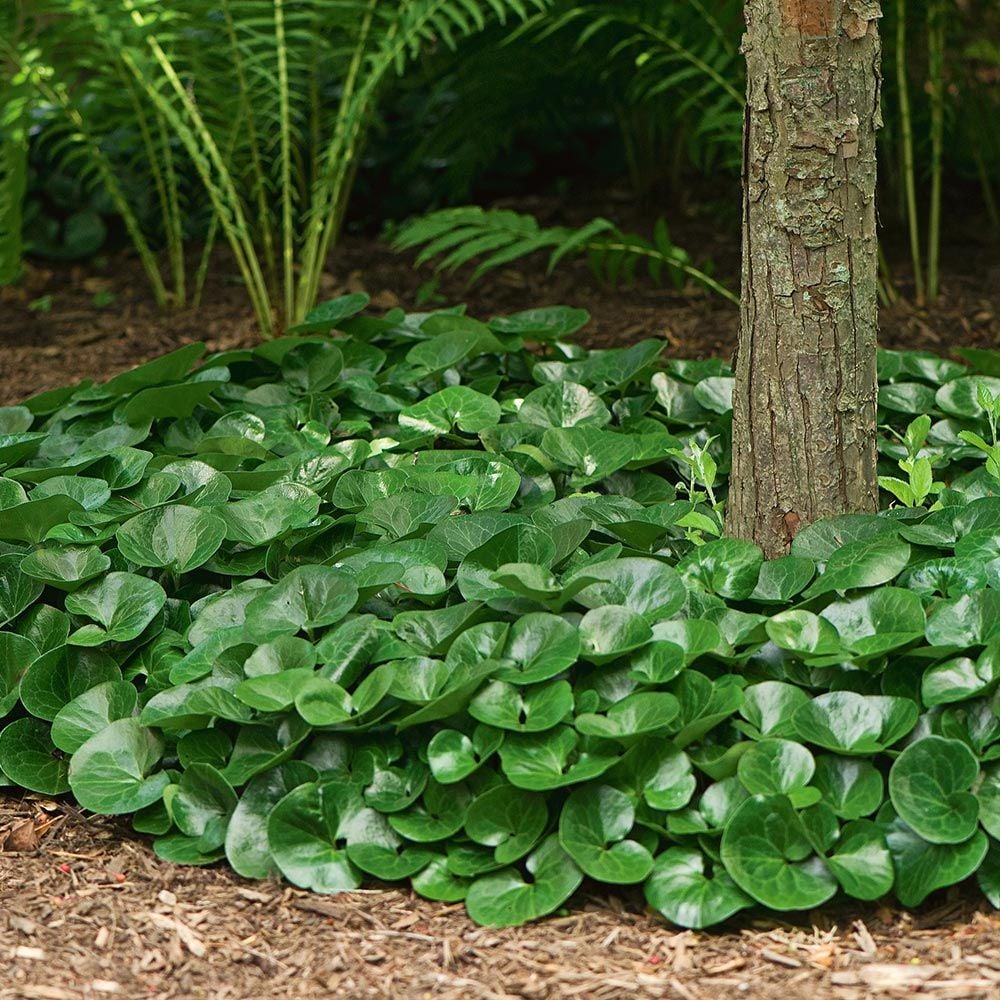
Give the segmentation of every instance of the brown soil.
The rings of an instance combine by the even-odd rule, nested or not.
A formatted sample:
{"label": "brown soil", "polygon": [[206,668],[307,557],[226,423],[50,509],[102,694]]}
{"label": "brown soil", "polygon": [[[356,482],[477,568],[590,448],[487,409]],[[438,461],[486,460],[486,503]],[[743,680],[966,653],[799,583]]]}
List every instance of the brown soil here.
{"label": "brown soil", "polygon": [[[678,932],[644,909],[641,896],[576,895],[567,914],[522,929],[498,931],[474,927],[459,906],[436,905],[391,888],[321,898],[274,883],[247,883],[225,868],[183,868],[162,862],[123,823],[85,817],[68,805],[0,797],[0,1000],[73,1000],[106,996],[229,999],[269,997],[513,998],[714,997],[835,997],[847,1000],[918,993],[941,997],[1000,997],[1000,918],[959,893],[938,894],[924,910],[909,915],[881,907],[804,915],[801,926],[749,918],[718,933]],[[160,312],[149,300],[136,262],[123,254],[98,271],[72,267],[34,268],[21,286],[0,290],[0,405],[81,378],[101,379],[189,341],[205,339],[214,350],[254,341],[254,323],[235,275],[217,267],[202,308]],[[625,343],[644,337],[663,337],[672,356],[731,355],[738,319],[735,308],[700,292],[637,287],[614,292],[597,284],[583,265],[567,267],[544,281],[542,266],[506,269],[469,290],[456,276],[439,282],[440,302],[470,301],[472,314],[484,317],[559,302],[586,307],[594,318],[581,339],[596,347]],[[1000,347],[1000,270],[976,260],[963,275],[948,276],[941,301],[933,310],[916,310],[903,303],[882,312],[882,346],[947,352],[957,346]],[[371,241],[352,238],[334,254],[323,292],[325,297],[362,289],[372,294],[374,310],[417,306],[418,291],[432,273]],[[98,292],[114,296],[104,309],[93,304]],[[43,296],[51,296],[49,311],[36,308]]]}
{"label": "brown soil", "polygon": [[[214,269],[200,309],[159,310],[150,299],[143,274],[134,258],[124,252],[97,270],[74,266],[35,267],[21,285],[0,289],[0,406],[81,378],[101,379],[190,341],[205,340],[211,349],[226,349],[255,341],[255,324],[236,274],[222,259]],[[546,278],[543,259],[493,273],[469,289],[463,276],[442,277],[433,303],[418,305],[418,292],[434,275],[429,267],[415,268],[412,254],[397,254],[374,240],[351,237],[333,254],[322,290],[324,299],[358,289],[369,292],[375,313],[400,305],[412,309],[469,301],[471,314],[484,318],[540,305],[565,304],[587,308],[593,320],[578,338],[590,346],[621,345],[649,336],[666,340],[669,354],[678,357],[732,356],[738,325],[738,311],[723,299],[697,289],[658,288],[641,279],[631,288],[611,289],[597,282],[583,262],[567,264]],[[946,275],[941,300],[931,309],[916,309],[903,300],[881,314],[881,342],[883,347],[924,349],[946,354],[956,346],[1000,347],[1000,268],[985,254],[969,261],[963,273]],[[113,298],[105,307],[95,306],[95,295]],[[733,268],[721,247],[715,258]],[[49,310],[37,308],[48,297]]]}
{"label": "brown soil", "polygon": [[311,895],[274,882],[249,883],[224,868],[183,868],[161,861],[120,822],[85,817],[68,806],[35,799],[0,801],[0,1000],[77,1000],[107,996],[231,1000],[377,997],[506,1000],[510,998],[607,1000],[628,995],[689,1000],[718,997],[862,999],[875,996],[1000,997],[1000,917],[953,893],[910,915],[879,906],[805,915],[801,925],[749,918],[715,933],[678,932],[644,909],[637,895],[621,898],[577,893],[565,914],[522,928],[501,931],[473,926],[461,906],[431,903],[395,889],[360,891],[333,897]]}

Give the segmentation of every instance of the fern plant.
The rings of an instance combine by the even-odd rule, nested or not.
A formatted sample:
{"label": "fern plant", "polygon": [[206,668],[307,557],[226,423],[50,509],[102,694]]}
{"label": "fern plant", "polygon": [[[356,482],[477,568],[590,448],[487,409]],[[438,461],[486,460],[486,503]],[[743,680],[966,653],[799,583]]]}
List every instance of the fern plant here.
{"label": "fern plant", "polygon": [[[736,27],[743,7],[739,0],[724,0],[710,9],[700,0],[602,0],[601,4],[562,0],[531,18],[513,34],[506,48],[510,64],[533,68],[534,62],[518,58],[519,49],[529,47],[543,51],[569,39],[573,52],[584,55],[583,66],[598,66],[615,108],[634,187],[648,189],[649,154],[686,136],[689,156],[705,168],[737,169],[740,159],[743,111],[743,66]],[[403,224],[393,243],[400,249],[420,247],[419,264],[436,259],[438,270],[454,270],[473,262],[472,282],[490,270],[541,250],[547,252],[549,271],[567,257],[586,255],[595,274],[609,282],[631,281],[641,266],[658,282],[666,275],[679,285],[689,278],[737,304],[738,298],[671,241],[665,221],[658,222],[652,240],[624,232],[607,219],[598,218],[578,229],[563,227],[542,228],[531,215],[462,207],[441,210]],[[537,91],[540,81],[529,75],[523,86]],[[434,138],[441,143],[443,129]]]}
{"label": "fern plant", "polygon": [[[561,11],[534,17],[525,30],[537,30],[540,38],[566,32],[576,33],[578,47],[602,57],[605,77],[617,76],[623,89],[622,105],[633,116],[642,111],[662,129],[672,129],[675,138],[686,133],[689,157],[704,169],[718,162],[730,168],[739,166],[743,117],[743,61],[739,48],[742,0],[720,0],[708,6],[701,0],[606,0],[600,3],[567,3]],[[625,126],[626,146],[630,139]]]}
{"label": "fern plant", "polygon": [[[24,64],[31,53],[48,68],[44,99],[71,123],[75,149],[84,150],[102,176],[109,173],[108,137],[117,126],[137,132],[160,207],[160,231],[173,266],[174,284],[183,290],[183,234],[181,196],[188,179],[196,184],[192,197],[207,199],[212,209],[211,237],[216,231],[227,240],[265,337],[301,318],[314,302],[329,249],[337,237],[365,135],[385,86],[430,47],[451,48],[492,21],[522,20],[547,8],[547,0],[174,0],[168,5],[159,0],[40,0],[31,4],[21,42],[2,42],[5,55]],[[142,257],[152,245],[131,203],[122,214]],[[98,102],[88,99],[96,86],[117,87],[125,100]],[[146,265],[156,288],[155,260]]]}
{"label": "fern plant", "polygon": [[656,224],[653,241],[622,231],[608,219],[597,218],[579,228],[559,227],[542,228],[533,216],[506,210],[485,210],[474,205],[442,210],[411,220],[400,228],[392,242],[397,249],[421,248],[417,261],[418,265],[437,259],[436,269],[452,272],[465,265],[475,263],[469,282],[475,281],[490,271],[537,252],[547,252],[549,273],[562,261],[575,256],[586,255],[595,274],[613,285],[632,281],[639,266],[644,266],[652,279],[658,282],[666,275],[679,286],[689,278],[738,305],[738,297],[704,270],[695,266],[687,252],[672,242],[666,224],[662,219]]}
{"label": "fern plant", "polygon": [[27,182],[28,154],[28,115],[30,99],[24,78],[18,78],[0,96],[0,285],[14,281],[21,272],[22,240],[22,208]]}

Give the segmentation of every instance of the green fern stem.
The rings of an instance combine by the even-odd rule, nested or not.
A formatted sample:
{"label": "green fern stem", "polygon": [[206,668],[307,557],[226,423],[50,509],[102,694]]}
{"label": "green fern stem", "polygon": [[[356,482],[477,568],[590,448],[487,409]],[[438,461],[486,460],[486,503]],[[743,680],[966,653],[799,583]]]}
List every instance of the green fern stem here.
{"label": "green fern stem", "polygon": [[76,129],[80,139],[87,148],[98,173],[116,210],[120,215],[137,252],[152,289],[155,301],[159,307],[167,307],[169,297],[157,262],[139,222],[118,181],[115,170],[88,127],[86,121],[72,102],[63,85],[52,86],[39,79],[36,84],[40,94],[53,105],[59,107]]}
{"label": "green fern stem", "polygon": [[293,194],[291,161],[292,155],[288,68],[284,16],[284,0],[274,0],[274,35],[279,87],[280,173],[280,181],[282,212],[282,247],[284,310],[285,321],[290,323],[295,307],[294,262],[295,248],[292,198]]}
{"label": "green fern stem", "polygon": [[931,161],[931,186],[928,231],[927,263],[927,300],[932,303],[938,299],[940,288],[939,267],[941,236],[941,216],[944,128],[944,81],[945,13],[939,0],[933,0],[928,9],[928,60],[929,78]]}
{"label": "green fern stem", "polygon": [[[146,34],[147,45],[162,73],[187,114],[190,125],[144,75],[129,52],[123,52],[123,57],[151,100],[163,113],[185,146],[197,169],[229,242],[246,285],[263,337],[268,338],[274,335],[274,320],[267,286],[232,176],[192,96],[185,87],[169,58],[153,33]],[[149,24],[135,5],[134,0],[121,0],[137,27],[148,32]],[[213,169],[218,173],[218,182],[213,177]]]}
{"label": "green fern stem", "polygon": [[354,106],[354,98],[378,0],[370,0],[361,23],[359,33],[341,95],[334,134],[324,155],[322,173],[314,179],[312,203],[302,258],[294,311],[288,321],[297,321],[307,313],[314,303],[318,290],[329,239],[324,239],[324,229],[328,221],[328,203],[333,202],[335,211],[338,200],[334,190],[340,176],[340,164],[347,146],[347,133]]}
{"label": "green fern stem", "polygon": [[[245,123],[249,147],[252,175],[250,196],[255,200],[259,224],[259,231],[264,261],[264,268],[268,275],[275,275],[276,263],[271,218],[271,210],[267,195],[268,186],[261,153],[255,113],[249,95],[249,89],[243,52],[240,46],[229,0],[222,0],[222,10],[233,68],[235,73],[240,107],[241,124]],[[273,280],[270,286],[271,293],[276,292]]]}
{"label": "green fern stem", "polygon": [[668,267],[676,268],[715,292],[735,305],[740,306],[740,297],[700,269],[688,264],[668,259],[659,251],[630,244],[611,241],[595,241],[581,244],[580,248],[589,252],[626,252],[632,255],[639,256],[666,263]]}
{"label": "green fern stem", "polygon": [[179,195],[178,175],[166,123],[162,115],[157,112],[157,124],[160,134],[161,146],[164,152],[164,168],[169,207],[166,220],[169,224],[168,233],[168,251],[174,283],[174,293],[177,306],[184,305],[186,300],[186,280],[184,254],[183,221]]}
{"label": "green fern stem", "polygon": [[22,216],[23,202],[27,187],[28,159],[28,99],[26,93],[15,93],[16,84],[4,96],[0,108],[0,285],[12,282],[20,276],[23,256],[22,229]]}
{"label": "green fern stem", "polygon": [[[154,140],[145,111],[140,100],[133,81],[120,61],[116,66],[117,74],[128,95],[150,170],[160,209],[174,281],[172,297],[174,306],[183,304],[184,291],[183,248],[180,248],[180,268],[178,268],[176,238],[179,234],[178,206],[176,202],[176,191],[168,191],[168,180],[161,166],[159,153],[162,148],[164,155],[164,168],[169,144],[162,125],[162,119],[158,116],[160,148]],[[175,185],[176,182],[171,158],[168,171]]]}

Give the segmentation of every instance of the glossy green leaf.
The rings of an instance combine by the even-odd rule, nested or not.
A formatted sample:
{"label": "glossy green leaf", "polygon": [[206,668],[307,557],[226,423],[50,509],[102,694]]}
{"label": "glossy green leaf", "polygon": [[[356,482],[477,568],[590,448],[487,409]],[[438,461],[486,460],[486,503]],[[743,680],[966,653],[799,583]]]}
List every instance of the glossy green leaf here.
{"label": "glossy green leaf", "polygon": [[909,745],[892,764],[888,785],[892,803],[902,820],[923,839],[936,844],[957,844],[968,840],[977,828],[979,803],[970,790],[979,775],[978,763],[972,751],[961,741],[934,736],[928,736]]}
{"label": "glossy green leaf", "polygon": [[0,556],[0,626],[5,626],[12,621],[42,595],[43,583],[27,575],[20,567],[22,559],[17,555]]}
{"label": "glossy green leaf", "polygon": [[845,757],[830,755],[820,755],[815,758],[816,770],[811,783],[821,792],[823,802],[830,806],[838,817],[847,820],[854,820],[871,815],[882,805],[884,794],[884,782],[881,774],[870,761],[854,757]]}
{"label": "glossy green leaf", "polygon": [[204,564],[217,552],[226,536],[227,526],[221,517],[198,508],[176,504],[144,512],[127,521],[116,533],[119,550],[129,560],[139,566],[165,568],[175,574],[186,573]]}
{"label": "glossy green leaf", "polygon": [[983,862],[989,845],[988,837],[980,830],[961,844],[933,844],[923,839],[897,816],[887,827],[885,837],[892,859],[896,877],[893,890],[901,904],[908,907],[918,906],[933,891],[962,881],[976,871]]}
{"label": "glossy green leaf", "polygon": [[112,562],[97,546],[66,546],[62,547],[45,547],[36,549],[20,563],[21,572],[47,585],[63,590],[71,591],[109,570]]}
{"label": "glossy green leaf", "polygon": [[815,856],[801,821],[786,796],[754,796],[738,808],[726,826],[721,843],[721,856],[727,871],[741,889],[758,901],[775,910],[802,910],[814,908],[832,897],[837,891],[837,882],[823,860]]}
{"label": "glossy green leaf", "polygon": [[493,681],[482,689],[469,703],[468,713],[478,721],[497,728],[519,732],[537,732],[552,728],[560,723],[573,709],[572,689],[567,681],[552,681],[530,686],[515,686],[502,681]]}
{"label": "glossy green leaf", "polygon": [[643,845],[628,837],[635,820],[635,810],[632,802],[623,792],[606,785],[591,785],[571,793],[562,809],[559,824],[559,842],[585,874],[595,879],[613,884],[629,884],[643,881],[653,869],[653,857]]}
{"label": "glossy green leaf", "polygon": [[838,753],[868,755],[878,752],[893,744],[912,730],[917,721],[918,709],[915,703],[905,698],[882,696],[865,696],[849,691],[834,691],[817,697],[797,709],[793,717],[793,724],[799,739]]}
{"label": "glossy green leaf", "polygon": [[582,657],[594,663],[603,663],[621,657],[644,645],[652,639],[653,633],[646,621],[640,614],[624,606],[610,605],[593,609],[585,614],[579,625]]}
{"label": "glossy green leaf", "polygon": [[361,881],[360,873],[348,858],[343,828],[350,818],[349,805],[344,796],[331,787],[311,782],[296,786],[274,805],[267,817],[267,837],[270,856],[283,875],[295,885],[321,893],[333,894],[357,888]]}
{"label": "glossy green leaf", "polygon": [[61,750],[70,754],[74,753],[89,739],[117,720],[129,718],[136,714],[138,701],[137,691],[130,682],[119,680],[109,680],[89,688],[62,706],[52,720],[51,738],[54,744]]}
{"label": "glossy green leaf", "polygon": [[114,721],[88,739],[72,756],[69,767],[69,785],[79,804],[92,811],[112,815],[136,812],[159,800],[171,781],[166,771],[152,771],[161,758],[163,746],[152,730],[141,725],[138,720],[130,717]]}
{"label": "glossy green leaf", "polygon": [[466,834],[475,842],[494,849],[494,856],[498,863],[507,864],[514,862],[529,852],[540,839],[546,828],[549,816],[543,796],[500,783],[478,796],[469,807],[464,826]]}
{"label": "glossy green leaf", "polygon": [[583,877],[581,871],[560,845],[557,836],[551,835],[526,860],[525,865],[531,880],[527,882],[521,872],[511,867],[479,878],[469,888],[466,899],[466,905],[469,915],[476,923],[498,927],[515,926],[549,914],[564,903],[579,885]]}
{"label": "glossy green leaf", "polygon": [[436,780],[442,783],[454,783],[462,780],[480,768],[498,748],[503,740],[503,732],[481,725],[476,727],[471,737],[455,730],[444,729],[436,733],[428,745],[428,759],[431,770]]}
{"label": "glossy green leaf", "polygon": [[700,929],[718,924],[753,904],[753,900],[738,887],[721,867],[708,875],[705,857],[700,850],[683,847],[671,847],[656,858],[652,872],[645,884],[645,896],[647,903],[672,923],[682,927]]}
{"label": "glossy green leaf", "polygon": [[846,893],[853,898],[864,900],[876,900],[890,891],[895,881],[895,875],[891,855],[882,831],[873,821],[859,820],[847,824],[841,833],[834,853],[827,857],[827,864]]}
{"label": "glossy green leaf", "polygon": [[154,581],[133,573],[113,572],[84,586],[66,597],[66,609],[74,614],[91,619],[101,627],[85,626],[69,637],[69,642],[82,645],[97,645],[107,641],[124,642],[137,638],[162,608],[166,600],[166,595],[162,587]]}
{"label": "glossy green leaf", "polygon": [[8,724],[0,732],[0,770],[9,780],[26,789],[45,795],[59,795],[69,790],[69,762],[51,741],[50,728],[45,722],[35,718],[25,717]]}

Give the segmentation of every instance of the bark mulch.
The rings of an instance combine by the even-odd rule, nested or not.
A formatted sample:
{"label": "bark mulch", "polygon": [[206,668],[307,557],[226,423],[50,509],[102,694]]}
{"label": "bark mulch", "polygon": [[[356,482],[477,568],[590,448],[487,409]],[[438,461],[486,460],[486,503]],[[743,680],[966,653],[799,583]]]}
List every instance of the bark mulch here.
{"label": "bark mulch", "polygon": [[[298,1000],[305,997],[478,998],[613,998],[629,995],[689,1000],[724,997],[861,1000],[871,996],[1000,997],[1000,918],[973,896],[940,892],[923,908],[909,915],[880,906],[804,914],[799,925],[750,916],[713,934],[679,931],[646,910],[640,894],[614,896],[586,887],[569,903],[569,911],[521,929],[497,931],[471,925],[462,907],[430,903],[392,888],[320,898],[277,883],[248,883],[224,867],[184,868],[163,862],[122,822],[85,816],[70,804],[0,795],[0,1000],[126,997]],[[80,378],[100,379],[195,339],[217,350],[254,342],[256,333],[242,291],[224,266],[215,269],[202,308],[161,312],[151,303],[135,261],[122,254],[98,268],[35,267],[18,287],[0,289],[0,406]],[[733,306],[698,292],[638,286],[613,292],[597,284],[584,267],[569,267],[544,280],[540,265],[503,270],[469,290],[458,276],[439,282],[439,302],[469,301],[471,314],[484,317],[559,302],[588,308],[594,320],[582,339],[592,346],[610,346],[648,337],[664,338],[672,356],[730,356],[739,319]],[[961,274],[947,275],[941,303],[930,311],[899,305],[881,314],[882,345],[947,352],[958,346],[1000,347],[1000,270],[984,258]],[[351,237],[332,257],[323,296],[365,289],[375,309],[414,308],[429,271],[369,240]],[[48,295],[50,310],[36,307]]]}
{"label": "bark mulch", "polygon": [[[124,252],[99,266],[34,266],[23,283],[0,290],[0,405],[12,404],[30,394],[86,378],[99,380],[189,342],[205,340],[213,351],[256,343],[256,326],[234,269],[222,256],[213,270],[200,307],[161,311],[150,298],[144,276],[133,257]],[[331,257],[320,295],[323,299],[353,291],[368,291],[376,313],[399,305],[409,310],[468,302],[470,315],[485,318],[537,306],[564,304],[587,308],[593,319],[576,339],[590,347],[622,346],[644,338],[663,338],[670,357],[732,357],[738,330],[738,310],[725,300],[696,288],[659,287],[639,278],[633,287],[613,289],[598,283],[583,262],[567,264],[546,277],[544,257],[495,272],[469,288],[463,275],[443,276],[430,303],[421,301],[418,293],[434,277],[431,268],[414,266],[414,255],[395,253],[376,240],[354,236],[344,240]],[[928,350],[944,355],[957,346],[1000,348],[1000,265],[994,252],[966,256],[963,267],[944,275],[942,299],[931,309],[917,309],[903,300],[880,312],[880,342],[883,347]],[[735,287],[737,280],[730,266],[726,280]]]}
{"label": "bark mulch", "polygon": [[1000,917],[956,893],[937,896],[931,905],[909,915],[878,906],[804,915],[801,926],[752,917],[714,933],[679,931],[643,909],[641,898],[577,893],[568,910],[540,923],[508,931],[475,927],[460,906],[431,903],[395,889],[358,891],[333,897],[315,896],[275,882],[247,882],[223,867],[183,868],[161,861],[122,823],[85,816],[66,804],[30,798],[0,800],[0,1000],[78,1000],[82,998],[127,997],[297,1000],[322,996],[507,1000],[511,998],[608,1000],[628,995],[690,1000],[724,997],[861,1000],[872,996],[1000,997]]}

